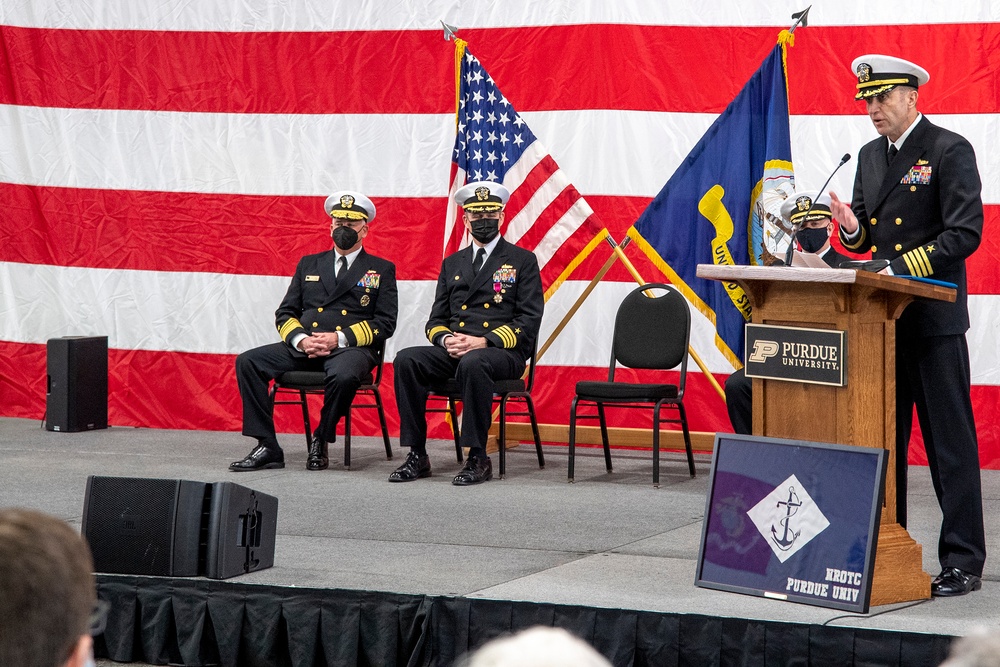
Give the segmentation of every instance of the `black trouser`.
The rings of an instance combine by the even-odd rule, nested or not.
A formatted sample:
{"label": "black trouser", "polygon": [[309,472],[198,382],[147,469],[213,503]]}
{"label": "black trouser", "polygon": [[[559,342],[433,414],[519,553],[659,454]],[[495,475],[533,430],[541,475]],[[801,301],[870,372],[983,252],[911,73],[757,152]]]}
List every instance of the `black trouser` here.
{"label": "black trouser", "polygon": [[896,379],[897,442],[896,446],[897,516],[901,525],[906,526],[907,455],[914,404],[925,445],[933,486],[943,515],[938,549],[941,568],[956,567],[981,576],[985,559],[985,547],[979,454],[970,393],[970,363],[965,335],[954,335],[917,338],[897,334]]}
{"label": "black trouser", "polygon": [[725,395],[728,415],[735,433],[739,434],[752,435],[752,379],[746,377],[744,368],[732,373],[725,381]]}
{"label": "black trouser", "polygon": [[435,346],[410,347],[398,352],[393,363],[395,391],[400,418],[400,446],[425,449],[427,436],[426,401],[430,388],[454,376],[461,390],[463,406],[460,435],[460,446],[470,448],[485,448],[491,417],[494,381],[519,378],[524,370],[524,359],[509,350],[491,347],[471,351],[459,359],[451,358],[443,347]]}
{"label": "black trouser", "polygon": [[315,432],[316,436],[328,442],[335,441],[336,426],[349,409],[357,389],[364,380],[369,378],[376,362],[376,355],[368,347],[349,347],[336,349],[327,357],[313,358],[297,355],[284,343],[275,343],[248,350],[236,358],[236,373],[243,406],[243,434],[267,441],[275,441],[275,430],[269,392],[269,382],[285,371],[322,371],[326,373],[324,402],[319,425]]}

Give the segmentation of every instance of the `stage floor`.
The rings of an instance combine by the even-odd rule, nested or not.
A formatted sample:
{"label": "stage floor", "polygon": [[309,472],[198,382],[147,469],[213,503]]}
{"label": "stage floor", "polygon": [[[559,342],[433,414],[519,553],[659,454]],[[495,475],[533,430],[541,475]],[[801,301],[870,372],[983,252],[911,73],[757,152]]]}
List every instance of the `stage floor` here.
{"label": "stage floor", "polygon": [[[448,595],[706,615],[961,636],[980,626],[1000,626],[1000,565],[995,557],[988,559],[982,590],[965,597],[878,607],[863,615],[694,587],[710,461],[708,454],[696,455],[698,477],[690,479],[682,455],[667,452],[661,463],[661,488],[652,488],[650,451],[614,452],[615,473],[607,475],[600,449],[582,449],[576,459],[576,484],[566,484],[567,449],[562,446],[545,446],[546,470],[538,469],[533,447],[523,445],[508,452],[507,478],[472,487],[452,487],[450,479],[459,469],[450,441],[431,443],[432,478],[405,484],[388,484],[387,477],[404,455],[396,448],[394,461],[387,461],[380,439],[354,437],[351,471],[342,470],[342,446],[331,447],[331,469],[317,473],[305,470],[305,448],[302,434],[280,436],[286,452],[286,469],[234,474],[226,466],[250,450],[252,441],[233,433],[118,428],[75,434],[46,432],[37,421],[0,417],[0,506],[27,506],[51,513],[79,527],[88,474],[235,482],[280,498],[274,567],[228,580],[246,584],[370,590],[415,594]],[[940,519],[927,467],[914,467],[910,473],[910,533],[923,547],[924,570],[937,574],[936,539]],[[1000,471],[983,471],[988,551],[997,553],[1000,524]]]}

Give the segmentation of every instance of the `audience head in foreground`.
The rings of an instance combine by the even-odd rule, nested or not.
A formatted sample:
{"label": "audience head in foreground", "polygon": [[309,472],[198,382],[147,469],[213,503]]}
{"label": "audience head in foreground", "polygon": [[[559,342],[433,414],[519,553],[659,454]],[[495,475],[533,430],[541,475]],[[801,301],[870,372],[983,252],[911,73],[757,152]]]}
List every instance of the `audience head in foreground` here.
{"label": "audience head in foreground", "polygon": [[587,643],[564,630],[559,628],[536,626],[513,635],[494,639],[480,648],[459,664],[470,667],[611,667],[611,663]]}
{"label": "audience head in foreground", "polygon": [[2,509],[0,513],[0,599],[0,665],[23,667],[76,667],[88,664],[92,654],[91,618],[96,602],[96,590],[90,550],[83,538],[65,522],[40,512],[24,509]]}

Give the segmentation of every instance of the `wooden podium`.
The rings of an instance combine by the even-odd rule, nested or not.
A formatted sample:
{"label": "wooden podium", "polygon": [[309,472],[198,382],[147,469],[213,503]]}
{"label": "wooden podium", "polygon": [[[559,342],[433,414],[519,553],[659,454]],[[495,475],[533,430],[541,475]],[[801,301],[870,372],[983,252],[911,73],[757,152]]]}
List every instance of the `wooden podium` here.
{"label": "wooden podium", "polygon": [[955,301],[956,290],[896,277],[845,269],[707,265],[698,265],[697,276],[741,287],[752,305],[752,323],[847,331],[847,385],[842,387],[753,378],[753,433],[757,435],[881,448],[886,450],[888,462],[871,595],[872,606],[930,598],[930,576],[922,570],[922,549],[896,521],[895,442],[895,320],[914,297]]}

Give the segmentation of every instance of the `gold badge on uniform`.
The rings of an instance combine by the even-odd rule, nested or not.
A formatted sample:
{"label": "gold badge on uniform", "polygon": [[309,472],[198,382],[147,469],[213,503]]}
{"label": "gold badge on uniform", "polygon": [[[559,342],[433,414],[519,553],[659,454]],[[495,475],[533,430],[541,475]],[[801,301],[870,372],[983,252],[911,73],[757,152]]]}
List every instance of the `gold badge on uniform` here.
{"label": "gold badge on uniform", "polygon": [[370,302],[370,298],[368,294],[366,294],[361,296],[360,302],[360,306],[364,307],[368,306]]}
{"label": "gold badge on uniform", "polygon": [[315,282],[320,280],[320,279],[319,275],[306,275],[305,277],[305,281],[308,282]]}
{"label": "gold badge on uniform", "polygon": [[475,195],[479,201],[487,201],[490,195],[490,191],[488,187],[481,186],[475,189]]}
{"label": "gold badge on uniform", "polygon": [[340,199],[341,207],[345,209],[350,209],[353,207],[355,200],[351,195],[343,195]]}

